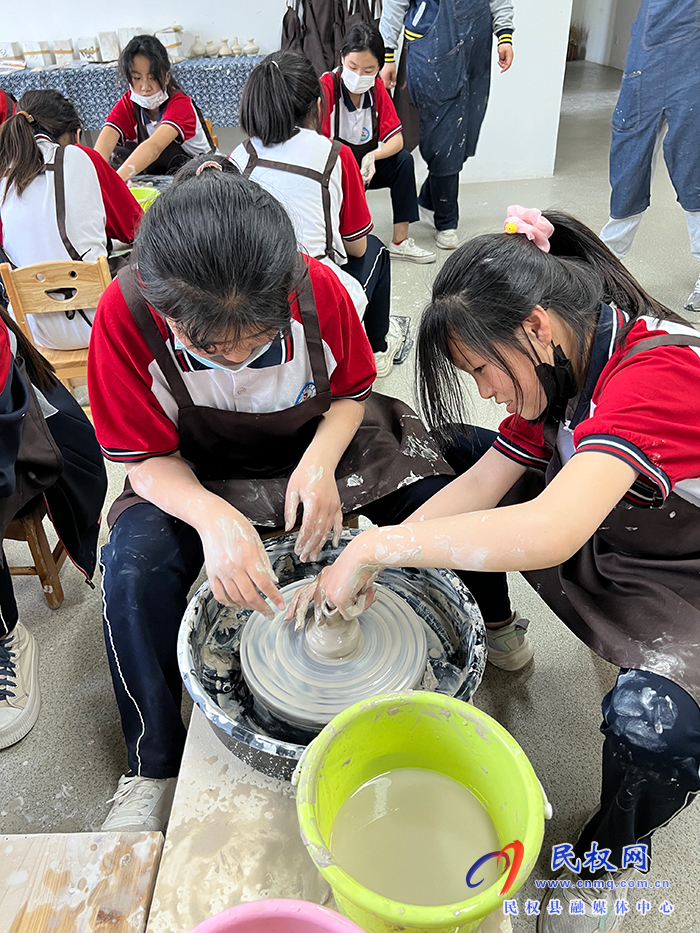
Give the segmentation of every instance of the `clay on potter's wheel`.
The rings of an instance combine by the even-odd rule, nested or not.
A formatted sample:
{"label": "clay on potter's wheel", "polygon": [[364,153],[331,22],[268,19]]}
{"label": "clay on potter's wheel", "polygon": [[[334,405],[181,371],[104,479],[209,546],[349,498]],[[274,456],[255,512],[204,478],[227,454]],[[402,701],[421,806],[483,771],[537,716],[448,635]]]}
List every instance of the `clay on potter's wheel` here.
{"label": "clay on potter's wheel", "polygon": [[[342,658],[322,656],[309,641],[306,629],[294,631],[295,620],[283,621],[284,612],[278,612],[271,621],[259,613],[253,613],[245,624],[241,638],[240,659],[245,681],[256,699],[279,718],[289,723],[310,728],[321,728],[340,712],[356,702],[375,695],[416,688],[422,680],[427,664],[427,640],[423,624],[408,604],[387,587],[376,585],[376,597],[372,605],[358,616],[359,635],[350,654]],[[310,582],[302,579],[282,588],[281,592],[288,606],[297,589]]]}

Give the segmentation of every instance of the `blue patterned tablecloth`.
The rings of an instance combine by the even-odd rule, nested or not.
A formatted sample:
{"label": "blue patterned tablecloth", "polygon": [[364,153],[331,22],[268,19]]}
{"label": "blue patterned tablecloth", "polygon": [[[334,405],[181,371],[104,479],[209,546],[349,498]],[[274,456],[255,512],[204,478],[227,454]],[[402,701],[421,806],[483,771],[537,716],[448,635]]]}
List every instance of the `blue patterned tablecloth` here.
{"label": "blue patterned tablecloth", "polygon": [[[118,80],[115,64],[87,63],[79,68],[55,68],[39,71],[28,70],[0,75],[0,88],[12,93],[18,100],[26,90],[55,88],[74,103],[86,130],[100,130],[108,114],[125,89]],[[263,60],[263,56],[214,59],[204,58],[187,60],[172,66],[172,73],[184,91],[194,99],[204,114],[215,126],[230,127],[239,125],[239,107],[243,87],[251,70]]]}

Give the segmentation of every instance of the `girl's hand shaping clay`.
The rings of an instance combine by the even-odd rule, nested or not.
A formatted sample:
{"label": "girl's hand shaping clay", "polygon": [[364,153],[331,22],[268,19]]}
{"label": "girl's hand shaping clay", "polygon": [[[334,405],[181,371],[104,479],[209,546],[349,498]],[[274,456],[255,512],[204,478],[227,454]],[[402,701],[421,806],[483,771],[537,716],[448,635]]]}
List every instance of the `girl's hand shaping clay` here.
{"label": "girl's hand shaping clay", "polygon": [[350,604],[340,609],[328,595],[327,582],[335,564],[325,568],[315,579],[305,586],[297,590],[285,614],[285,620],[295,619],[295,632],[303,628],[310,607],[313,603],[316,622],[322,621],[323,613],[337,609],[341,616],[347,620],[357,617],[362,612],[371,605],[375,597],[375,592],[372,584],[378,572],[378,568],[366,580],[359,592],[355,594]]}
{"label": "girl's hand shaping clay", "polygon": [[273,618],[274,613],[263,597],[267,597],[280,610],[285,609],[285,603],[276,585],[278,581],[257,531],[242,514],[222,500],[220,504],[204,510],[197,525],[204,549],[206,569],[214,597],[223,605],[254,609],[259,611],[269,618]]}
{"label": "girl's hand shaping clay", "polygon": [[322,466],[306,463],[303,459],[290,478],[287,487],[285,505],[285,527],[288,532],[294,527],[299,505],[303,504],[303,517],[294,552],[304,561],[317,558],[327,539],[332,535],[334,546],[339,543],[343,519],[340,498],[333,471]]}

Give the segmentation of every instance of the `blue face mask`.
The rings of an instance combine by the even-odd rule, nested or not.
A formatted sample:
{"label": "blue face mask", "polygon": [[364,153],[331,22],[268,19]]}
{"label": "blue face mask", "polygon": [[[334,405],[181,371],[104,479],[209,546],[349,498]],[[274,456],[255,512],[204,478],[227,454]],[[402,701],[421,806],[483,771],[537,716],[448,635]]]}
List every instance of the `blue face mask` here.
{"label": "blue face mask", "polygon": [[174,345],[176,349],[184,350],[190,356],[209,368],[232,372],[237,372],[247,368],[250,364],[261,356],[269,349],[273,342],[272,340],[252,352],[247,359],[239,363],[234,363],[221,356],[213,355],[205,357],[197,355],[190,349],[185,347],[176,335],[174,335]]}

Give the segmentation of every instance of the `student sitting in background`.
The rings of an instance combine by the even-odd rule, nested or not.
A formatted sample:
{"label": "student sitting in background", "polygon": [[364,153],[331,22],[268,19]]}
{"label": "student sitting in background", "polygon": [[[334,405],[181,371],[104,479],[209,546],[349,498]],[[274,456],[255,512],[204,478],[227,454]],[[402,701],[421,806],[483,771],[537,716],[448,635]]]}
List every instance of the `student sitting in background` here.
{"label": "student sitting in background", "polygon": [[94,147],[107,160],[113,160],[121,177],[127,181],[139,174],[171,174],[192,157],[215,150],[204,119],[194,101],[183,92],[171,74],[167,51],[158,39],[147,34],[133,38],[122,52],[119,61],[119,71],[129,90],[120,99],[110,113]]}
{"label": "student sitting in background", "polygon": [[404,148],[401,124],[392,101],[382,81],[376,78],[384,63],[384,42],[377,28],[361,21],[354,25],[345,36],[341,50],[342,64],[336,69],[321,76],[320,81],[325,100],[325,110],[321,131],[330,139],[338,139],[352,150],[359,165],[366,185],[369,189],[389,188],[391,193],[394,227],[389,252],[392,258],[419,263],[430,263],[436,260],[435,253],[421,248],[408,236],[409,224],[419,219],[413,156]]}
{"label": "student sitting in background", "polygon": [[327,264],[335,273],[351,296],[364,325],[375,359],[378,377],[389,375],[395,358],[402,352],[406,334],[395,319],[390,321],[390,260],[386,248],[377,237],[369,235],[373,226],[359,169],[350,149],[338,143],[333,144],[318,132],[323,101],[320,84],[312,65],[302,53],[278,52],[269,56],[253,70],[244,88],[241,105],[241,125],[250,138],[229,156],[246,177],[250,177],[267,189],[281,202],[292,219],[300,248]]}
{"label": "student sitting in background", "polygon": [[[128,243],[133,240],[142,211],[125,184],[95,151],[80,146],[81,123],[73,104],[55,90],[27,91],[20,100],[17,112],[0,127],[0,237],[5,258],[16,267],[42,262],[74,259],[90,262],[108,254],[110,238]],[[70,350],[88,347],[94,313],[92,309],[79,312],[57,312],[27,317],[35,344],[49,349]]]}
{"label": "student sitting in background", "polygon": [[[30,343],[0,304],[0,541],[11,520],[43,495],[50,518],[74,565],[91,581],[95,568],[100,514],[107,488],[106,470],[93,427],[72,395],[56,378],[51,367]],[[10,570],[4,555],[0,551],[0,750],[21,740],[36,723],[40,710],[40,693],[38,675],[38,647],[32,634],[19,619]],[[36,599],[42,598],[37,586]]]}

